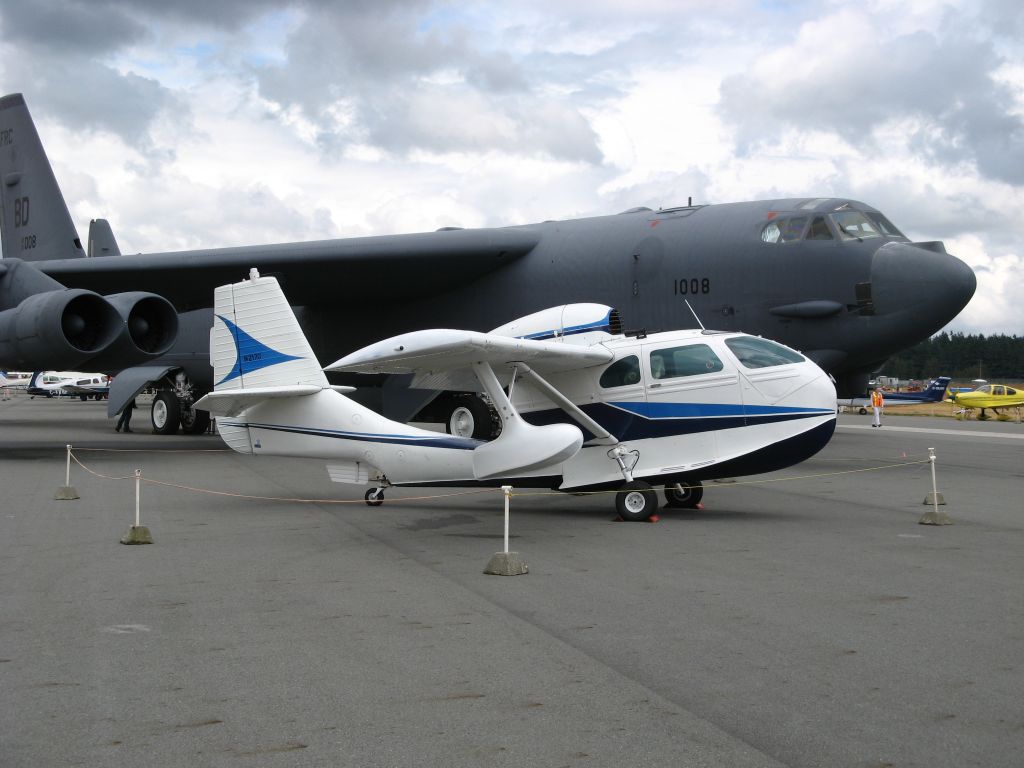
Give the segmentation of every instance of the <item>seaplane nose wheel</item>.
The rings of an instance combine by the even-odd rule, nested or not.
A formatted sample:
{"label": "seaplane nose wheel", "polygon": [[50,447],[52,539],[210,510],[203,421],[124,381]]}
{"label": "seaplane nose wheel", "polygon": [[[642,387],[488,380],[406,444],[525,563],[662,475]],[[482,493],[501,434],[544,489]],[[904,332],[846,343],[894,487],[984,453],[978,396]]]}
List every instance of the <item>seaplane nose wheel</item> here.
{"label": "seaplane nose wheel", "polygon": [[384,495],[383,488],[371,488],[365,493],[364,498],[368,506],[374,507],[381,506],[384,500]]}
{"label": "seaplane nose wheel", "polygon": [[650,485],[642,481],[632,481],[624,484],[616,494],[615,500],[617,512],[623,520],[640,522],[648,520],[657,510],[658,502],[657,495]]}
{"label": "seaplane nose wheel", "polygon": [[665,490],[665,497],[668,506],[674,508],[696,508],[701,502],[703,495],[703,489],[702,484],[698,481],[678,484],[666,485]]}

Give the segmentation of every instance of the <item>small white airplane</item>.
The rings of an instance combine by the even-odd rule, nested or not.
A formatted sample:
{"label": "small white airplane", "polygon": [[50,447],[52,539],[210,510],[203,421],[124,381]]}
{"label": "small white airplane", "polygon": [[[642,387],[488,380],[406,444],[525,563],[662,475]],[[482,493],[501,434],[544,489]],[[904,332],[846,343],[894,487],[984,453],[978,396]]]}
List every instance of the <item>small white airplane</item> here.
{"label": "small white airplane", "polygon": [[51,397],[64,395],[77,396],[83,401],[92,398],[101,399],[109,393],[109,377],[104,374],[73,371],[41,371],[33,373],[26,387],[27,392],[31,397],[40,396]]}
{"label": "small white airplane", "polygon": [[26,389],[31,379],[32,374],[26,372],[0,371],[0,388],[9,389]]}
{"label": "small white airplane", "polygon": [[616,490],[616,510],[626,520],[647,520],[657,511],[658,499],[652,484],[664,485],[669,506],[696,507],[702,496],[701,480],[773,471],[805,460],[829,442],[836,423],[836,391],[828,375],[802,355],[775,342],[743,334],[693,330],[631,336],[619,332],[618,312],[599,304],[572,304],[532,314],[488,333],[443,329],[418,331],[388,339],[344,357],[325,370],[414,374],[413,387],[484,392],[500,416],[502,432],[491,442],[437,433],[392,421],[344,396],[351,388],[330,386],[276,280],[252,270],[249,280],[217,288],[210,350],[216,388],[195,404],[219,417],[218,430],[228,446],[241,453],[326,459],[332,481],[376,485],[366,493],[367,504],[381,504],[386,486],[478,485],[556,488],[563,491]]}

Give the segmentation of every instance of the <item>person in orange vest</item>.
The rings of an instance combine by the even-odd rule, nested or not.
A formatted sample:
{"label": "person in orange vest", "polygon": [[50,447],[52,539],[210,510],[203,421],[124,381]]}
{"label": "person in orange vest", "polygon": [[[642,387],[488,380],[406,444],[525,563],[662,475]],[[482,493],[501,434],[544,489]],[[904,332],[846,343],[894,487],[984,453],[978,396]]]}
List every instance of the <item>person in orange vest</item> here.
{"label": "person in orange vest", "polygon": [[871,402],[874,414],[874,419],[872,427],[881,427],[881,413],[884,406],[884,398],[880,389],[876,388],[871,392]]}

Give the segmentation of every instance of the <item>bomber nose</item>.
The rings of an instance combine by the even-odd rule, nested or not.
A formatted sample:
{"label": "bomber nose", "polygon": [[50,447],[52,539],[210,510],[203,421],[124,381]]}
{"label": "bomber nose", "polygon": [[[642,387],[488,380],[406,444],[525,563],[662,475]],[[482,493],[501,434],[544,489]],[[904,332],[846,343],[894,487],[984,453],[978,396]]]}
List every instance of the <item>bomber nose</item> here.
{"label": "bomber nose", "polygon": [[890,242],[879,248],[873,256],[871,268],[871,291],[876,313],[880,315],[902,315],[901,321],[910,323],[920,331],[929,334],[939,329],[955,317],[969,302],[976,289],[976,278],[970,267],[958,258],[947,253],[906,243]]}

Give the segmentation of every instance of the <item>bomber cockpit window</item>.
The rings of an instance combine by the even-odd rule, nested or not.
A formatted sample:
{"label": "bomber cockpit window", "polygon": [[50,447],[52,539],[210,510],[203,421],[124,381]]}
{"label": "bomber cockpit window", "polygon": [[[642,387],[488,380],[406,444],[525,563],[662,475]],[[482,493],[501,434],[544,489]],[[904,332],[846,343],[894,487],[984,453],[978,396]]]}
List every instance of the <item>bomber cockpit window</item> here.
{"label": "bomber cockpit window", "polygon": [[610,388],[638,384],[641,379],[639,359],[636,355],[631,355],[615,362],[604,371],[599,380],[601,388]]}
{"label": "bomber cockpit window", "polygon": [[804,362],[805,358],[794,351],[772,341],[752,336],[742,336],[725,339],[725,343],[744,367],[752,369],[770,367],[795,363]]}
{"label": "bomber cockpit window", "polygon": [[769,243],[792,242],[800,239],[807,220],[807,216],[795,216],[793,217],[781,217],[773,219],[762,230],[761,237],[763,241]]}
{"label": "bomber cockpit window", "polygon": [[705,374],[720,371],[725,367],[722,362],[710,347],[704,344],[697,344],[688,346],[670,348],[653,351],[650,355],[651,373],[653,379],[664,379]]}
{"label": "bomber cockpit window", "polygon": [[811,240],[833,240],[834,237],[824,216],[816,216],[812,221],[807,234],[806,239]]}
{"label": "bomber cockpit window", "polygon": [[875,212],[866,212],[867,216],[885,236],[897,237],[906,238],[886,217],[879,213]]}
{"label": "bomber cockpit window", "polygon": [[832,218],[842,239],[846,240],[855,239],[864,239],[883,236],[861,211],[846,210],[833,213]]}

